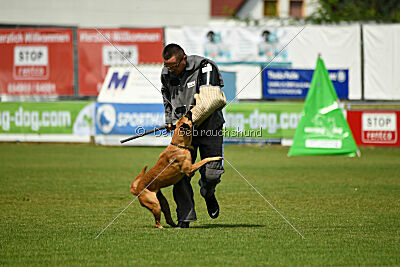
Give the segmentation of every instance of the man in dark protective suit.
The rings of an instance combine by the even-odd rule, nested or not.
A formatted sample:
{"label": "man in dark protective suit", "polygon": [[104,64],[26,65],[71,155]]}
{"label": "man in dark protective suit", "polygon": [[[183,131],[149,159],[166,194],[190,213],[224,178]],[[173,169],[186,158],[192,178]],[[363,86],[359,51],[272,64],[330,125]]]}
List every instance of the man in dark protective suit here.
{"label": "man in dark protective suit", "polygon": [[[188,57],[182,48],[176,44],[169,44],[164,49],[162,54],[164,63],[164,67],[161,74],[162,89],[162,93],[164,101],[166,123],[170,131],[175,122],[187,112],[192,109],[194,126],[192,144],[194,148],[191,152],[193,164],[197,156],[197,150],[199,150],[201,159],[209,157],[219,156],[223,157],[223,143],[222,128],[225,121],[221,110],[221,104],[219,109],[212,108],[208,105],[202,106],[201,111],[195,110],[194,106],[199,107],[200,100],[203,99],[205,103],[213,103],[214,93],[210,94],[206,93],[208,89],[217,90],[212,92],[222,92],[220,88],[223,87],[223,82],[222,77],[215,63],[203,57],[193,55]],[[223,161],[210,162],[203,166],[199,171],[201,175],[199,182],[201,195],[204,197],[210,217],[214,219],[218,217],[219,213],[219,206],[215,194],[216,185],[220,182],[220,177],[224,173],[223,162]],[[191,221],[197,220],[195,209],[195,204],[193,198],[193,190],[191,184],[191,177],[184,177],[181,181],[174,185],[173,192],[174,198],[177,204],[178,227],[183,228],[188,228]]]}

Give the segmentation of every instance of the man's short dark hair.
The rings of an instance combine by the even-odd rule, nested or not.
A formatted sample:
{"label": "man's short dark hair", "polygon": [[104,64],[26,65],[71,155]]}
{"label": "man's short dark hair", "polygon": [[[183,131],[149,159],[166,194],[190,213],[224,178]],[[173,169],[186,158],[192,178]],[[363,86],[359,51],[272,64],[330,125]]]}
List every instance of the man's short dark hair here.
{"label": "man's short dark hair", "polygon": [[207,37],[209,36],[213,36],[216,34],[212,31],[210,31],[207,33]]}
{"label": "man's short dark hair", "polygon": [[165,47],[164,48],[162,54],[164,60],[167,60],[174,56],[178,59],[181,59],[185,54],[184,50],[179,46],[179,45],[173,43],[169,44]]}
{"label": "man's short dark hair", "polygon": [[265,29],[262,33],[262,36],[268,35],[266,36],[270,35],[270,31],[266,30]]}

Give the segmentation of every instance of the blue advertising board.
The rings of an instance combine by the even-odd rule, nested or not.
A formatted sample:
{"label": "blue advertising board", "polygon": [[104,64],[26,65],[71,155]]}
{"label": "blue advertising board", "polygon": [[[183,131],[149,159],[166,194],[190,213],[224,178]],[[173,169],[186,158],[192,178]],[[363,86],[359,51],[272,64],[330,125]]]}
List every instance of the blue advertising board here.
{"label": "blue advertising board", "polygon": [[108,103],[104,103],[96,102],[95,123],[96,134],[115,135],[135,135],[165,125],[164,107],[162,103],[146,104],[130,104]]}
{"label": "blue advertising board", "polygon": [[220,71],[221,74],[224,82],[224,86],[222,89],[225,94],[226,98],[228,102],[234,101],[235,103],[236,95],[236,72],[234,72]]}
{"label": "blue advertising board", "polygon": [[[263,98],[294,98],[305,99],[310,86],[314,70],[310,69],[293,69],[271,68],[267,68],[263,70],[262,78],[263,76]],[[329,76],[335,88],[337,94],[340,99],[348,99],[348,90],[349,78],[347,69],[338,69],[334,70],[328,70]]]}

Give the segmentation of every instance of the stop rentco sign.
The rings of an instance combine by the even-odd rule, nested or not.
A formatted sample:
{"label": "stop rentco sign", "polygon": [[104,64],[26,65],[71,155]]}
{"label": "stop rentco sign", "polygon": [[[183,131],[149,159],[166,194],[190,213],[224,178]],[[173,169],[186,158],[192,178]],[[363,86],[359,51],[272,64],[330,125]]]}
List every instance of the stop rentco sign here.
{"label": "stop rentco sign", "polygon": [[363,143],[372,143],[389,144],[393,144],[397,142],[397,113],[362,113],[362,139]]}

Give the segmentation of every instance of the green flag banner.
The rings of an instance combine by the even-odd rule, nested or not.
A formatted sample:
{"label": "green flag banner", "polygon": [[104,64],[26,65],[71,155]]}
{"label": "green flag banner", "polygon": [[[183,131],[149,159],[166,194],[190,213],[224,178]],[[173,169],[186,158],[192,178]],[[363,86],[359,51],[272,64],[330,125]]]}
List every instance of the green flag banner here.
{"label": "green flag banner", "polygon": [[340,155],[355,156],[358,150],[351,131],[341,109],[340,110],[337,96],[322,59],[318,58],[316,68],[313,75],[310,89],[307,95],[303,109],[303,113],[298,126],[296,130],[293,142],[288,154],[289,156],[308,155]]}

